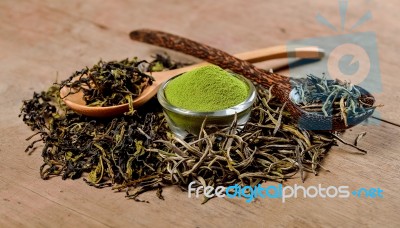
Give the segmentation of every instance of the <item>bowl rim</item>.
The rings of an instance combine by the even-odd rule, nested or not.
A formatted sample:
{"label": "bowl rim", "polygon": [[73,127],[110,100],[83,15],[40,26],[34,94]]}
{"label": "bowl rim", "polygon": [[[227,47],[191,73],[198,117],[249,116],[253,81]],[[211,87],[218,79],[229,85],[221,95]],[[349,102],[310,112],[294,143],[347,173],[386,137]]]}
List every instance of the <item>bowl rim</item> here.
{"label": "bowl rim", "polygon": [[169,82],[183,74],[180,74],[175,76],[162,83],[157,93],[157,98],[162,107],[167,110],[178,114],[183,115],[195,117],[203,117],[208,116],[217,117],[221,117],[234,115],[242,112],[246,110],[253,105],[254,101],[255,103],[257,93],[255,87],[252,82],[243,76],[235,73],[229,72],[234,76],[246,83],[249,88],[249,94],[247,98],[242,102],[232,107],[225,109],[215,111],[211,111],[203,112],[189,110],[177,107],[169,103],[164,93],[165,89]]}

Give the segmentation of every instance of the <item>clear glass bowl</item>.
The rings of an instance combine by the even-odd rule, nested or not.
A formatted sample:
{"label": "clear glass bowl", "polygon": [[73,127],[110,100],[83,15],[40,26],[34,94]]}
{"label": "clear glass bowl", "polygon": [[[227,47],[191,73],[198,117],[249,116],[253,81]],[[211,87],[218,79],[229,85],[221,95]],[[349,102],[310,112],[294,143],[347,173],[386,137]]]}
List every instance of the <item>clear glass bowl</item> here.
{"label": "clear glass bowl", "polygon": [[247,79],[240,75],[232,74],[236,77],[246,83],[249,88],[249,94],[245,101],[235,106],[222,110],[210,112],[197,112],[176,107],[169,103],[165,96],[164,91],[170,81],[174,80],[174,78],[179,77],[179,75],[172,78],[163,83],[158,91],[157,96],[159,102],[163,108],[164,114],[172,132],[180,138],[184,138],[190,133],[197,136],[200,132],[201,126],[205,118],[207,117],[206,124],[211,124],[222,127],[231,125],[235,115],[237,112],[237,125],[244,125],[249,119],[252,106],[256,98],[256,91],[254,85]]}

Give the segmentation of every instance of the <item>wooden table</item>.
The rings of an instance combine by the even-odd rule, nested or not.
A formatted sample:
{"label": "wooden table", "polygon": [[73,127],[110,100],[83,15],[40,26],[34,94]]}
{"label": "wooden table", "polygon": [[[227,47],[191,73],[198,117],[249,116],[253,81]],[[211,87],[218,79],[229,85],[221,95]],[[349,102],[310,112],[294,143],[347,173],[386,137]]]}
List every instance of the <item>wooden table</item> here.
{"label": "wooden table", "polygon": [[[187,194],[174,187],[164,189],[165,201],[159,200],[152,191],[140,197],[151,203],[139,203],[124,199],[124,193],[114,193],[109,189],[98,189],[87,186],[82,180],[63,180],[56,178],[46,181],[40,179],[38,170],[42,162],[39,150],[30,155],[23,152],[28,143],[24,139],[32,134],[17,116],[23,99],[29,99],[33,92],[45,89],[58,78],[63,79],[76,70],[88,65],[92,65],[100,59],[109,60],[135,56],[144,58],[161,49],[131,41],[128,36],[129,31],[138,28],[149,28],[160,29],[185,36],[234,53],[281,44],[291,40],[340,34],[316,22],[315,17],[319,13],[336,25],[340,25],[340,20],[337,1],[313,1],[309,0],[287,1],[229,1],[155,1],[80,1],[24,0],[20,1],[2,0],[0,4],[0,64],[1,68],[0,95],[1,136],[0,143],[0,227],[20,226],[47,227],[63,226],[134,227],[171,227],[175,226],[198,227],[220,227],[279,226],[300,227],[341,226],[400,227],[400,199],[398,190],[400,182],[400,121],[398,117],[400,92],[398,54],[400,46],[400,21],[398,2],[393,0],[381,1],[350,1],[346,20],[352,25],[369,9],[373,16],[372,20],[359,27],[356,31],[375,31],[377,36],[383,91],[376,95],[378,103],[386,105],[379,110],[381,122],[375,125],[357,126],[343,136],[350,141],[361,131],[369,132],[360,145],[369,151],[368,155],[354,154],[354,149],[341,145],[332,149],[323,164],[331,172],[321,171],[319,176],[308,175],[304,186],[316,185],[333,186],[347,185],[352,189],[378,187],[384,190],[384,199],[361,199],[354,197],[346,199],[291,199],[284,203],[278,200],[266,199],[247,204],[243,199],[214,199],[202,206],[199,199],[188,199]],[[288,185],[301,184],[299,177],[287,182]],[[179,58],[188,58],[182,55],[173,54]]]}

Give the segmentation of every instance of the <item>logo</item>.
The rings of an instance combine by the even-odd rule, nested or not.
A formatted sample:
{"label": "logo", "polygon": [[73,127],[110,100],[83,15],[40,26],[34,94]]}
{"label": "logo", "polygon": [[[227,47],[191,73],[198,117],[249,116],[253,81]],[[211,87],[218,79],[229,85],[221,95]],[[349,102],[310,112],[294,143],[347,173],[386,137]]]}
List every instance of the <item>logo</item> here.
{"label": "logo", "polygon": [[193,194],[197,199],[201,193],[208,198],[216,197],[221,198],[227,197],[228,198],[244,198],[247,203],[249,203],[258,198],[261,199],[280,199],[284,203],[291,198],[332,198],[349,198],[353,196],[359,198],[383,198],[383,190],[379,188],[362,188],[352,191],[349,190],[349,186],[329,186],[325,187],[320,184],[317,186],[310,186],[306,187],[296,184],[293,186],[284,186],[281,184],[262,187],[259,183],[256,187],[235,185],[226,187],[220,186],[215,188],[212,186],[199,186],[195,188],[193,187],[197,183],[194,181],[188,185],[188,198],[192,198]]}
{"label": "logo", "polygon": [[[317,46],[325,51],[325,56],[320,61],[316,61],[311,64],[300,64],[309,62],[311,60],[301,60],[294,62],[289,65],[289,76],[292,78],[303,78],[310,74],[320,77],[325,76],[326,79],[333,80],[338,79],[342,81],[350,82],[354,85],[360,86],[372,94],[381,93],[382,89],[376,34],[372,31],[356,31],[365,23],[372,19],[372,14],[370,11],[366,12],[353,24],[346,24],[346,16],[348,8],[348,0],[339,0],[339,12],[342,23],[338,26],[333,25],[330,21],[320,14],[316,15],[316,21],[328,29],[334,31],[337,35],[321,37],[314,37],[306,39],[291,41],[286,44],[289,51],[293,51],[298,48],[306,46]],[[313,124],[300,124],[301,125],[309,126]],[[379,115],[375,110],[374,116]],[[312,130],[325,130],[323,129],[309,129]],[[369,0],[364,3],[368,4]],[[372,120],[369,124],[373,124]]]}

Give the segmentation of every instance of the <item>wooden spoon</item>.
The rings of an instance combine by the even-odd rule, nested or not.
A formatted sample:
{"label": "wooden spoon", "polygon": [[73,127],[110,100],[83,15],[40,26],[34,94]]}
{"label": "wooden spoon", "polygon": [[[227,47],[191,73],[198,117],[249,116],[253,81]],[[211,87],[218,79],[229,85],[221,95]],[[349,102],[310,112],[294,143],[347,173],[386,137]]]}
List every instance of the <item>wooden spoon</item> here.
{"label": "wooden spoon", "polygon": [[[286,104],[286,108],[298,122],[301,128],[313,130],[325,130],[334,131],[347,129],[360,123],[373,114],[374,108],[356,116],[351,116],[347,118],[347,123],[339,116],[327,116],[314,112],[307,112],[296,105],[290,99],[292,88],[292,83],[302,83],[301,79],[296,82],[287,77],[277,74],[271,73],[265,70],[256,68],[251,63],[230,55],[227,53],[217,49],[179,36],[164,32],[147,29],[132,31],[130,34],[131,39],[167,48],[197,57],[226,69],[230,69],[236,73],[240,74],[257,83],[271,89],[272,94],[278,98],[282,103]],[[357,85],[357,87],[366,99],[362,102],[373,105],[375,100],[371,94]]]}
{"label": "wooden spoon", "polygon": [[[286,46],[276,46],[243,53],[235,55],[238,58],[251,62],[259,62],[274,59],[292,57],[312,59],[318,59],[322,58],[324,54],[323,50],[316,47],[307,47],[301,48],[288,52]],[[71,88],[64,87],[60,90],[60,94],[67,106],[76,112],[87,116],[96,117],[107,117],[116,116],[128,111],[128,104],[104,107],[95,107],[87,106],[83,98],[83,93],[79,92],[74,94],[68,94]],[[155,80],[152,85],[145,88],[140,96],[136,98],[133,102],[134,107],[138,107],[142,105],[152,98],[157,92],[161,84],[174,76],[194,69],[203,66],[210,64],[206,62],[204,62],[197,64],[173,70],[148,73],[152,75]]]}

